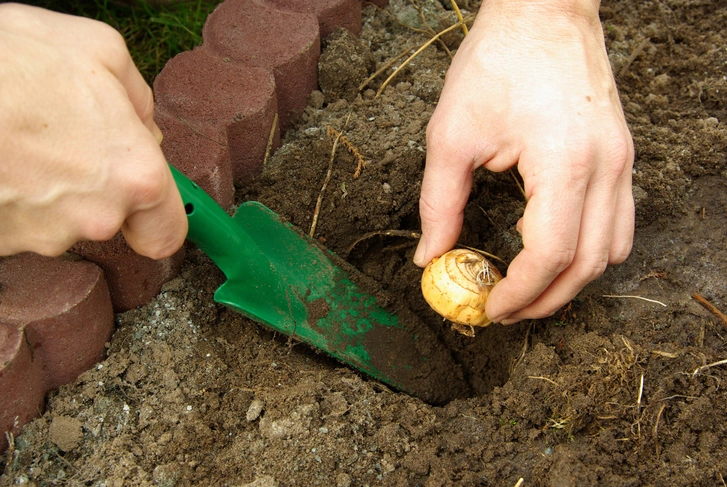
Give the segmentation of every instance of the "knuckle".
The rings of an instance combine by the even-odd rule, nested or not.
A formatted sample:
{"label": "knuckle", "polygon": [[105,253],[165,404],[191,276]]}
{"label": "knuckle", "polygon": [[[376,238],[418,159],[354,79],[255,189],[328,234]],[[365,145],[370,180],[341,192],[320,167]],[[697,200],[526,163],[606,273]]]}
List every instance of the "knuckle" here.
{"label": "knuckle", "polygon": [[608,264],[608,255],[600,255],[586,259],[577,265],[574,270],[575,276],[577,280],[583,283],[587,283],[592,281],[599,277],[605,270]]}
{"label": "knuckle", "polygon": [[612,144],[607,155],[609,160],[611,161],[610,166],[612,171],[618,175],[631,168],[634,158],[634,150],[633,143],[630,137],[628,139],[617,141]]}
{"label": "knuckle", "polygon": [[542,267],[548,272],[552,274],[559,274],[571,265],[575,257],[575,249],[565,248],[563,249],[556,249],[544,252],[540,259]]}
{"label": "knuckle", "polygon": [[612,264],[619,264],[625,261],[628,257],[630,255],[633,243],[630,241],[623,244],[618,245],[610,251],[608,263]]}
{"label": "knuckle", "polygon": [[132,196],[133,194],[133,211],[144,210],[158,206],[162,201],[166,193],[168,178],[168,170],[164,165],[158,164],[146,164],[139,168],[130,183]]}
{"label": "knuckle", "polygon": [[114,237],[121,227],[123,220],[119,215],[107,215],[100,215],[87,223],[83,229],[81,237],[84,239],[94,241],[107,241]]}
{"label": "knuckle", "polygon": [[443,116],[440,116],[436,109],[426,128],[426,139],[428,147],[439,148],[448,148],[459,149],[458,141],[462,136],[462,131],[458,121],[448,120]]}
{"label": "knuckle", "polygon": [[18,247],[14,253],[28,251],[33,252],[46,257],[56,257],[61,255],[69,249],[77,241],[69,235],[60,236],[53,234],[46,235],[39,235],[31,245]]}
{"label": "knuckle", "polygon": [[159,260],[171,257],[180,249],[181,245],[179,242],[164,241],[160,241],[157,245],[153,247],[147,248],[145,253],[147,257],[151,258],[155,260]]}
{"label": "knuckle", "polygon": [[104,22],[96,21],[95,26],[98,30],[98,34],[103,36],[106,48],[117,54],[124,54],[128,52],[125,40],[120,32]]}
{"label": "knuckle", "polygon": [[48,246],[43,246],[39,248],[36,252],[41,255],[48,257],[57,257],[61,255],[69,249],[71,245],[46,245]]}

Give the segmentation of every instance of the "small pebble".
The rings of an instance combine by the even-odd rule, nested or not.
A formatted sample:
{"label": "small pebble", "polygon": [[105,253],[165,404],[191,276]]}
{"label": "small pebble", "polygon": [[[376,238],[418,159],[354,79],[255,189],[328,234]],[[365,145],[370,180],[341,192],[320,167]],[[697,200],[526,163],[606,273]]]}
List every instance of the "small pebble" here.
{"label": "small pebble", "polygon": [[264,405],[263,401],[259,399],[254,399],[251,403],[246,414],[246,418],[249,423],[258,419],[263,409]]}

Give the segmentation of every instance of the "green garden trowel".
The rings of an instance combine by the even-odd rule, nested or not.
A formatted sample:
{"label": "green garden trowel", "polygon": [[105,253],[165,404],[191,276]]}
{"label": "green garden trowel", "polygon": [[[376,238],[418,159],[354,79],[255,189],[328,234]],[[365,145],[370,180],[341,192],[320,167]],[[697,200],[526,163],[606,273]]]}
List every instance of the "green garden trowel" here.
{"label": "green garden trowel", "polygon": [[353,367],[395,388],[435,404],[440,404],[468,394],[469,388],[451,354],[428,327],[416,319],[401,320],[381,307],[374,296],[363,292],[354,281],[355,272],[344,271],[345,264],[332,252],[322,249],[269,209],[258,202],[248,202],[241,205],[232,218],[204,191],[175,168],[170,166],[185,206],[189,224],[188,240],[198,246],[223,272],[227,279],[215,292],[214,299],[253,320],[326,352]]}

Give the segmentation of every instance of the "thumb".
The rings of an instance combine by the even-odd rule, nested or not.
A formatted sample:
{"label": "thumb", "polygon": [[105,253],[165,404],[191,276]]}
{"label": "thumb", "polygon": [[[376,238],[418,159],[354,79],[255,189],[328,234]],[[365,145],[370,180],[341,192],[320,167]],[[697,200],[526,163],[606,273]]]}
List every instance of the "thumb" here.
{"label": "thumb", "polygon": [[141,209],[128,216],[122,227],[122,232],[128,244],[139,254],[155,259],[162,259],[172,255],[183,245],[188,229],[188,223],[182,200],[170,171],[166,170],[166,176],[162,182],[161,196],[158,204],[148,208]]}

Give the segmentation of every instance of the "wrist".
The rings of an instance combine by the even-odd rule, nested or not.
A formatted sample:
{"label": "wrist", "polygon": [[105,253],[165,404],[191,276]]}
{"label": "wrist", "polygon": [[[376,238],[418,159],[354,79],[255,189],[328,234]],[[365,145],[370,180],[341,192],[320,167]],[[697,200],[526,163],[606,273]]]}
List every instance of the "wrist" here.
{"label": "wrist", "polygon": [[599,14],[600,0],[484,0],[479,11],[485,15],[478,15],[477,18],[483,21],[482,17],[496,16],[519,24],[525,21],[536,26],[552,25],[556,26],[564,22],[570,24],[575,23],[594,26],[600,25]]}

